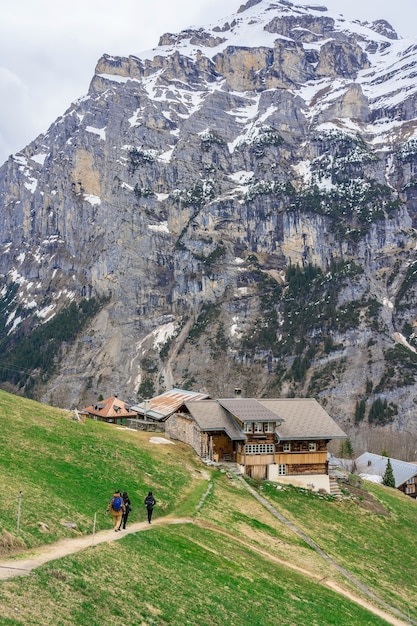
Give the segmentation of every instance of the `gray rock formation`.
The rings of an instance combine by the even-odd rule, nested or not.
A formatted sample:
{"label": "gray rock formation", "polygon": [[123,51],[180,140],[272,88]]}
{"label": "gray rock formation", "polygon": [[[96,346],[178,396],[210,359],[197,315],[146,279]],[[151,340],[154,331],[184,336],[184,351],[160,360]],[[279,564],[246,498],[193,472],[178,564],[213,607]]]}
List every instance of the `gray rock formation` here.
{"label": "gray rock formation", "polygon": [[[350,23],[320,7],[307,7],[284,1],[249,1],[238,13],[215,25],[162,36],[157,48],[142,57],[116,58],[105,55],[99,60],[87,95],[77,101],[39,137],[0,167],[0,273],[2,288],[2,386],[58,406],[81,408],[99,397],[117,393],[129,402],[176,385],[227,397],[238,386],[248,395],[313,395],[345,426],[353,423],[358,403],[363,402],[375,423],[415,428],[417,283],[415,277],[417,132],[416,87],[417,43],[401,40],[383,19],[371,24]],[[64,314],[95,303],[80,323]],[[386,404],[383,414],[370,412],[377,400]]]}

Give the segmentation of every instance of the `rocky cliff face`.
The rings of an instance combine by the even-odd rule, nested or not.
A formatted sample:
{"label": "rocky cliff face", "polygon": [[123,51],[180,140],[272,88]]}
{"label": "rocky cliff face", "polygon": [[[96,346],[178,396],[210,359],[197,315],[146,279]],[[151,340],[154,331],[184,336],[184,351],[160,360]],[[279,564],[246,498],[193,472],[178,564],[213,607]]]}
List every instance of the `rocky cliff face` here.
{"label": "rocky cliff face", "polygon": [[22,152],[13,156],[0,168],[0,273],[2,284],[1,384],[58,406],[85,406],[97,397],[117,393],[126,400],[152,395],[174,385],[228,397],[239,386],[246,395],[314,395],[344,426],[369,419],[376,424],[393,423],[400,428],[415,428],[416,355],[414,331],[417,308],[415,269],[417,197],[417,88],[413,77],[417,66],[417,42],[399,39],[388,23],[351,24],[321,7],[306,7],[286,1],[250,1],[223,23],[162,36],[158,47],[140,57],[116,58],[105,55],[99,60],[89,91]]}

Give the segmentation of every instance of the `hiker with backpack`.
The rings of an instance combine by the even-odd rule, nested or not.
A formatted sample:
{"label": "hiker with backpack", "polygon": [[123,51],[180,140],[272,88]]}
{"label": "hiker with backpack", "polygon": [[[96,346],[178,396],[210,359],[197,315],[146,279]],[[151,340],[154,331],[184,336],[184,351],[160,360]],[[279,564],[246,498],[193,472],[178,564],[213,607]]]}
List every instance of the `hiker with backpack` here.
{"label": "hiker with backpack", "polygon": [[106,512],[110,511],[112,515],[113,519],[115,533],[121,530],[120,526],[122,521],[122,516],[125,510],[125,506],[123,500],[120,490],[116,490],[113,495],[106,509]]}
{"label": "hiker with backpack", "polygon": [[155,507],[156,501],[152,493],[152,491],[149,491],[144,501],[145,506],[146,504],[148,519],[148,523],[151,524],[151,521],[153,510],[154,505]]}
{"label": "hiker with backpack", "polygon": [[122,495],[124,506],[125,507],[123,512],[122,517],[119,528],[119,530],[124,529],[126,529],[126,525],[129,514],[132,509],[131,508],[131,502],[127,492],[125,490]]}

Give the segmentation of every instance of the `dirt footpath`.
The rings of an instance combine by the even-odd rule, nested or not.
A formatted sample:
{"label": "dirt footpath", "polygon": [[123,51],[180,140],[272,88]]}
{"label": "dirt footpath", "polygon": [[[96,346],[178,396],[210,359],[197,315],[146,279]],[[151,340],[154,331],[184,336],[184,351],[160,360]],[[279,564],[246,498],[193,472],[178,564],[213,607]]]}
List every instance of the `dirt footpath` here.
{"label": "dirt footpath", "polygon": [[119,532],[115,532],[113,528],[90,535],[80,537],[64,539],[52,544],[40,547],[30,552],[30,556],[26,558],[22,554],[6,559],[0,560],[0,580],[5,580],[13,577],[20,576],[29,575],[32,570],[50,561],[72,554],[76,553],[84,549],[104,542],[120,540],[128,534],[144,531],[161,524],[180,524],[193,523],[192,518],[177,518],[175,519],[163,518],[153,520],[151,525],[146,522],[139,522],[132,524],[125,529]]}
{"label": "dirt footpath", "polygon": [[[29,575],[32,570],[48,562],[80,551],[86,548],[105,542],[121,540],[126,534],[149,530],[153,526],[172,524],[191,524],[196,522],[190,518],[168,518],[156,518],[150,526],[146,521],[132,524],[120,532],[116,532],[112,529],[101,531],[92,535],[80,537],[65,539],[51,545],[40,547],[30,553],[27,558],[22,558],[21,554],[5,560],[0,560],[0,581],[19,576]],[[395,616],[345,589],[339,584],[329,579],[319,580],[317,576],[306,570],[300,568],[271,555],[267,552],[224,531],[211,525],[200,522],[198,525],[228,536],[235,541],[245,544],[247,547],[260,553],[266,558],[297,571],[301,574],[307,576],[320,584],[327,586],[337,593],[342,595],[380,617],[393,626],[409,626],[413,621],[404,621],[399,617]],[[393,608],[393,612],[398,612]]]}
{"label": "dirt footpath", "polygon": [[308,570],[286,561],[269,553],[263,549],[235,536],[227,531],[216,528],[211,524],[202,522],[197,522],[198,525],[231,538],[231,540],[241,543],[251,550],[255,551],[263,556],[263,557],[290,569],[320,584],[330,588],[337,593],[346,597],[353,602],[361,606],[376,615],[386,620],[386,622],[392,626],[409,626],[411,622],[402,620],[385,611],[363,598],[356,595],[331,579],[327,578],[322,579],[317,575]]}

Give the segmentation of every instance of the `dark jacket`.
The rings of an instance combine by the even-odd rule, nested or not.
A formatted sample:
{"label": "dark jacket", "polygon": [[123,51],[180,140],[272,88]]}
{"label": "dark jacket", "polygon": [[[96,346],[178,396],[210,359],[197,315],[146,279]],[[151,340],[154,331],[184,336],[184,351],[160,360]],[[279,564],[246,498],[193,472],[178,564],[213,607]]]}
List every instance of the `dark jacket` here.
{"label": "dark jacket", "polygon": [[123,496],[124,505],[125,509],[125,513],[129,513],[131,510],[131,502],[129,497],[127,493],[125,492],[124,491],[122,498]]}
{"label": "dark jacket", "polygon": [[147,495],[144,501],[144,503],[148,509],[152,509],[156,503],[156,501],[153,495],[151,493]]}

